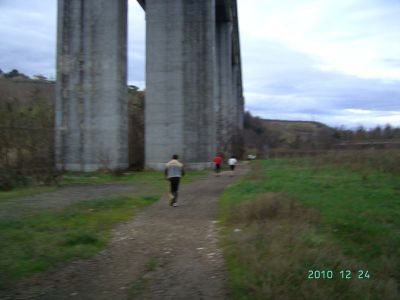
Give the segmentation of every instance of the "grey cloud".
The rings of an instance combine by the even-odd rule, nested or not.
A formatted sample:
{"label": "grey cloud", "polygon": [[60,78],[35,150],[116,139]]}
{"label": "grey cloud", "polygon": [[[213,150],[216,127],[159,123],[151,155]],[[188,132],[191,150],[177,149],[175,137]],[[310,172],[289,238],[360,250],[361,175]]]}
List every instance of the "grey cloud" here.
{"label": "grey cloud", "polygon": [[47,0],[41,1],[23,1],[19,0],[13,1],[2,0],[0,4],[0,68],[6,71],[15,68],[26,74],[31,75],[41,73],[47,76],[54,76],[55,72],[56,30],[56,1]]}
{"label": "grey cloud", "polygon": [[[387,84],[383,81],[372,79],[364,79],[335,72],[327,72],[316,68],[319,62],[306,55],[294,51],[279,44],[271,42],[261,45],[244,39],[246,44],[243,48],[244,78],[251,82],[245,90],[246,101],[246,107],[255,114],[277,118],[281,116],[296,118],[300,116],[310,119],[310,117],[326,119],[346,109],[359,109],[377,111],[393,111],[400,110],[400,82]],[[247,47],[251,49],[246,51]]]}

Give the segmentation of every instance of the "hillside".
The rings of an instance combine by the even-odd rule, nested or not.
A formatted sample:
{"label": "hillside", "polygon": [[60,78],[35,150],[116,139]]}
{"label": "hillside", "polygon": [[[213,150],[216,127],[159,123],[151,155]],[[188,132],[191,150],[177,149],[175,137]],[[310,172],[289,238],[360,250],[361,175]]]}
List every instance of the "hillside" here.
{"label": "hillside", "polygon": [[338,141],[337,130],[319,122],[309,121],[298,121],[268,120],[252,116],[249,112],[245,112],[245,117],[244,132],[246,147],[249,152],[258,153],[258,155],[262,155],[270,149],[305,149],[309,150],[314,149],[325,149],[330,147]]}
{"label": "hillside", "polygon": [[292,121],[276,120],[272,120],[264,119],[263,121],[265,128],[269,131],[275,132],[281,136],[286,143],[291,144],[296,141],[297,138],[303,141],[308,141],[314,138],[323,132],[324,133],[332,132],[333,129],[322,123],[310,121]]}
{"label": "hillside", "polygon": [[52,103],[54,95],[55,83],[50,81],[35,80],[27,79],[14,79],[0,78],[0,101],[2,104],[6,102],[17,102],[25,105],[30,103],[34,98],[38,98],[47,103]]}
{"label": "hillside", "polygon": [[[47,169],[50,174],[54,164],[53,158],[54,154],[54,119],[53,102],[55,95],[55,83],[46,80],[28,79],[21,76],[10,78],[0,77],[0,190],[2,183],[7,182],[5,189],[26,181],[23,174],[29,174],[26,176],[40,177]],[[128,89],[128,117],[129,163],[131,168],[139,169],[143,168],[144,156],[144,94],[131,85]]]}

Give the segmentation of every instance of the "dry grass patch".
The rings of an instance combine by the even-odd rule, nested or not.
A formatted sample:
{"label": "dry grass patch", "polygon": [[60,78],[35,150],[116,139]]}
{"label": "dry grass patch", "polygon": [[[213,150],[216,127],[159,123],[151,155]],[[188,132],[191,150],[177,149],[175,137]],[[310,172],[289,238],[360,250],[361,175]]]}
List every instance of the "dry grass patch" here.
{"label": "dry grass patch", "polygon": [[231,207],[230,222],[237,223],[242,223],[249,224],[253,222],[264,222],[278,219],[292,221],[300,219],[304,221],[304,219],[311,220],[316,220],[316,215],[309,209],[304,208],[299,202],[289,195],[278,193],[266,193],[253,200],[240,203],[240,205]]}
{"label": "dry grass patch", "polygon": [[[365,265],[349,258],[344,255],[339,247],[334,244],[329,237],[322,233],[318,214],[314,211],[305,207],[294,198],[282,193],[266,193],[253,200],[239,203],[230,208],[224,245],[224,251],[229,272],[232,295],[233,299],[400,299],[396,283],[389,279],[385,280],[375,278],[365,279],[357,279],[357,270],[369,270]],[[332,271],[333,278],[309,279],[309,270]],[[340,270],[352,270],[352,279],[341,279]]]}
{"label": "dry grass patch", "polygon": [[313,158],[313,166],[325,166],[328,164],[344,166],[348,167],[354,171],[360,171],[368,173],[371,171],[379,171],[394,174],[400,174],[400,151],[396,149],[378,150],[372,149],[366,150],[340,151],[330,152]]}

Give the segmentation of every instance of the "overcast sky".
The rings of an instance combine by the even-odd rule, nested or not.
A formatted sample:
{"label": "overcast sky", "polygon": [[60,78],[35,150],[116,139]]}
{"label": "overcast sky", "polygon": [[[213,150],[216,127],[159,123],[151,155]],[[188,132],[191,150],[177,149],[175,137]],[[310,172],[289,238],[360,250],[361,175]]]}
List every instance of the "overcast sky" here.
{"label": "overcast sky", "polygon": [[[389,124],[400,127],[400,0],[238,0],[244,88],[246,107],[252,114],[272,119],[320,121],[332,126],[344,126],[352,128],[362,125],[368,127]],[[29,75],[40,74],[55,78],[56,22],[56,0],[0,0],[0,68],[6,72],[14,68]],[[145,44],[145,26],[144,13],[135,0],[129,0],[129,83],[144,88]]]}

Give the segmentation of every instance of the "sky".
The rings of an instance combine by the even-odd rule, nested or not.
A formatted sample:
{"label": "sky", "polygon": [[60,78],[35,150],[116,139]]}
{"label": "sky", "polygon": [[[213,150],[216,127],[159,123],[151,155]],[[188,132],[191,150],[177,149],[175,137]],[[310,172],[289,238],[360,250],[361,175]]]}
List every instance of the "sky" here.
{"label": "sky", "polygon": [[[270,119],[316,121],[335,127],[355,128],[362,126],[369,128],[379,125],[400,126],[400,0],[238,0],[244,93],[246,109],[254,115]],[[42,74],[54,79],[55,69],[57,0],[0,0],[0,69],[6,72],[15,68],[28,75]],[[128,82],[145,89],[145,14],[135,0],[129,0],[128,61]]]}

